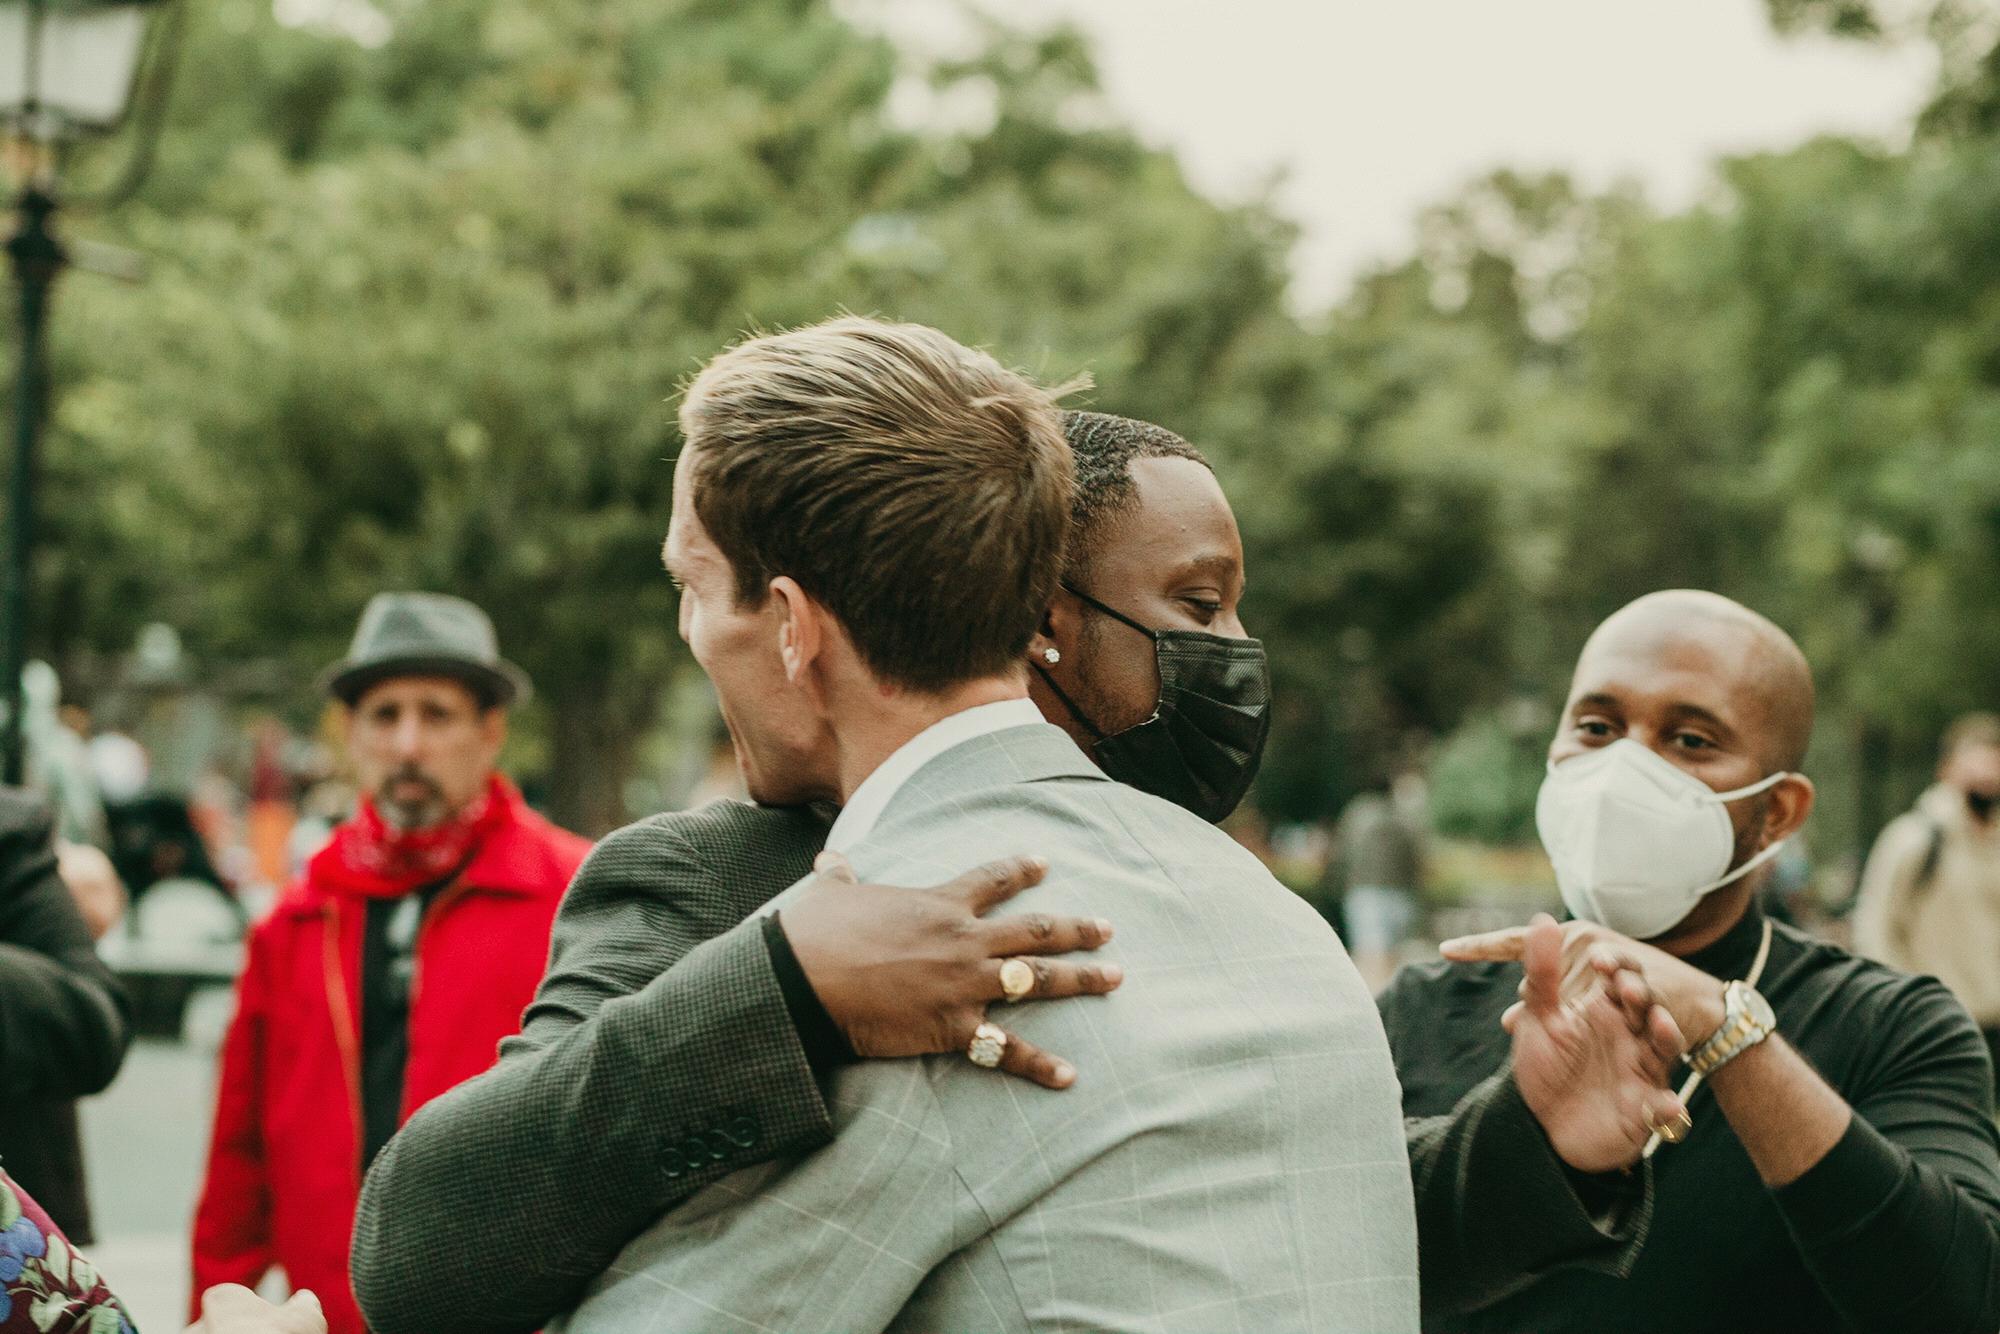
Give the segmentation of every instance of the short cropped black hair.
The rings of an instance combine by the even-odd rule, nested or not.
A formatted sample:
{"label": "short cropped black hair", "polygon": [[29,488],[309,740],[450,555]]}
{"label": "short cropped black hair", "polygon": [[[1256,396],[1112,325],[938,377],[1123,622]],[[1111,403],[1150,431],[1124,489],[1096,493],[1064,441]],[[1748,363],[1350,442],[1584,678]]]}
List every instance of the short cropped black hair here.
{"label": "short cropped black hair", "polygon": [[1184,458],[1213,470],[1207,459],[1184,438],[1156,424],[1103,413],[1075,410],[1062,412],[1063,431],[1074,457],[1074,483],[1066,578],[1075,583],[1085,572],[1107,522],[1130,507],[1137,495],[1131,475],[1131,463],[1141,458]]}

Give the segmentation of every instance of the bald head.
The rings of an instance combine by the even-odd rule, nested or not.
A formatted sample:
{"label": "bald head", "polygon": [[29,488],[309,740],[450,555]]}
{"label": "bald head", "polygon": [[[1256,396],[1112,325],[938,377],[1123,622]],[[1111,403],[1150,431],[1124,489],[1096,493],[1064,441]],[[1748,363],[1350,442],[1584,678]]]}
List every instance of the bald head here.
{"label": "bald head", "polygon": [[1673,590],[1643,596],[1612,615],[1592,634],[1581,653],[1571,691],[1572,707],[1580,695],[1604,692],[1608,685],[1623,694],[1644,698],[1670,715],[1707,715],[1729,732],[1730,746],[1758,763],[1761,772],[1796,771],[1803,765],[1813,723],[1815,694],[1809,664],[1792,638],[1767,618],[1731,599],[1706,591]]}

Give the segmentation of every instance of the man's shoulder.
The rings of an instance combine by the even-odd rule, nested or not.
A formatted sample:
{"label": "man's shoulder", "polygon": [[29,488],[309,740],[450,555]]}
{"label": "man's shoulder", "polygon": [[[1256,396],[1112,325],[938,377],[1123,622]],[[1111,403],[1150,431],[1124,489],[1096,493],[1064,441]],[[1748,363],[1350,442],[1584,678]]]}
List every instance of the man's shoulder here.
{"label": "man's shoulder", "polygon": [[1877,836],[1873,850],[1878,855],[1887,852],[1899,858],[1912,857],[1944,833],[1943,826],[1930,810],[1924,800],[1892,818]]}
{"label": "man's shoulder", "polygon": [[1048,883],[1057,885],[1079,856],[1097,866],[1091,889],[1099,899],[1116,894],[1119,880],[1170,881],[1184,885],[1222,881],[1245,891],[1268,886],[1288,895],[1257,858],[1227,834],[1174,804],[1105,778],[1067,774],[996,782],[937,801],[912,801],[895,804],[849,854],[864,879],[887,876],[892,883],[926,883],[922,876],[941,881],[996,858],[1032,853],[1049,857],[1056,867]]}
{"label": "man's shoulder", "polygon": [[741,890],[760,902],[807,874],[825,839],[828,822],[822,809],[769,807],[724,799],[690,810],[657,814],[625,826],[601,839],[577,874],[571,890],[571,899],[637,890],[649,894],[669,894],[690,879]]}
{"label": "man's shoulder", "polygon": [[1977,1026],[1951,991],[1933,975],[1909,973],[1892,965],[1859,954],[1783,922],[1772,921],[1774,939],[1786,942],[1797,953],[1787,972],[1793,975],[1793,985],[1787,989],[1817,1007],[1832,1004],[1869,1016],[1865,1028],[1886,1039],[1898,1025],[1917,1022],[1954,1024],[1961,1021],[1967,1030],[1976,1032]]}
{"label": "man's shoulder", "polygon": [[1961,1001],[1936,977],[1909,973],[1776,923],[1773,932],[1800,951],[1769,987],[1761,984],[1777,1013],[1779,1027],[1843,1096],[1856,1103],[1909,1086],[1912,1081],[1933,1085],[1939,1080],[1961,1089],[1984,1110],[1990,1094],[1991,1069],[1984,1035]]}
{"label": "man's shoulder", "polygon": [[747,856],[768,857],[774,852],[810,848],[816,851],[824,842],[828,824],[823,808],[764,806],[732,799],[719,799],[693,809],[659,813],[628,824],[601,839],[592,857],[655,858],[666,856],[691,856],[705,860]]}

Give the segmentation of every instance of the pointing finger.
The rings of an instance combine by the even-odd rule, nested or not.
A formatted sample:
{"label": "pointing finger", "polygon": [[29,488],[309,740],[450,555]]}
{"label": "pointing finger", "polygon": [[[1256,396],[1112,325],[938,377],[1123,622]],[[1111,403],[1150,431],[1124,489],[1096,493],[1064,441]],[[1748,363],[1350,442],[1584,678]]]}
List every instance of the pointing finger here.
{"label": "pointing finger", "polygon": [[1440,952],[1445,958],[1458,962],[1517,960],[1521,958],[1525,945],[1526,929],[1518,927],[1446,940],[1439,945]]}

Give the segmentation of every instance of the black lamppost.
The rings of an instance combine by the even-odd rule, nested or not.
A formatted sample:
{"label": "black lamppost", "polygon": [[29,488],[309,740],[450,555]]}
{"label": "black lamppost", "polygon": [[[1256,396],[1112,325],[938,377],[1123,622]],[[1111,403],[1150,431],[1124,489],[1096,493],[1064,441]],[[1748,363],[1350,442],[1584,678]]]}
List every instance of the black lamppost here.
{"label": "black lamppost", "polygon": [[4,596],[0,596],[0,701],[4,701],[4,722],[0,728],[0,781],[18,785],[24,775],[22,670],[26,660],[39,446],[47,406],[46,319],[53,284],[71,257],[50,225],[58,207],[58,176],[67,156],[80,142],[116,130],[136,106],[143,122],[137,148],[119,179],[100,196],[75,196],[79,202],[109,205],[131,194],[145,174],[162,116],[176,30],[155,22],[162,12],[179,10],[172,0],[0,0],[0,121],[7,133],[7,160],[17,184],[17,227],[5,246],[17,286],[20,337],[11,465],[8,470],[7,530]]}

